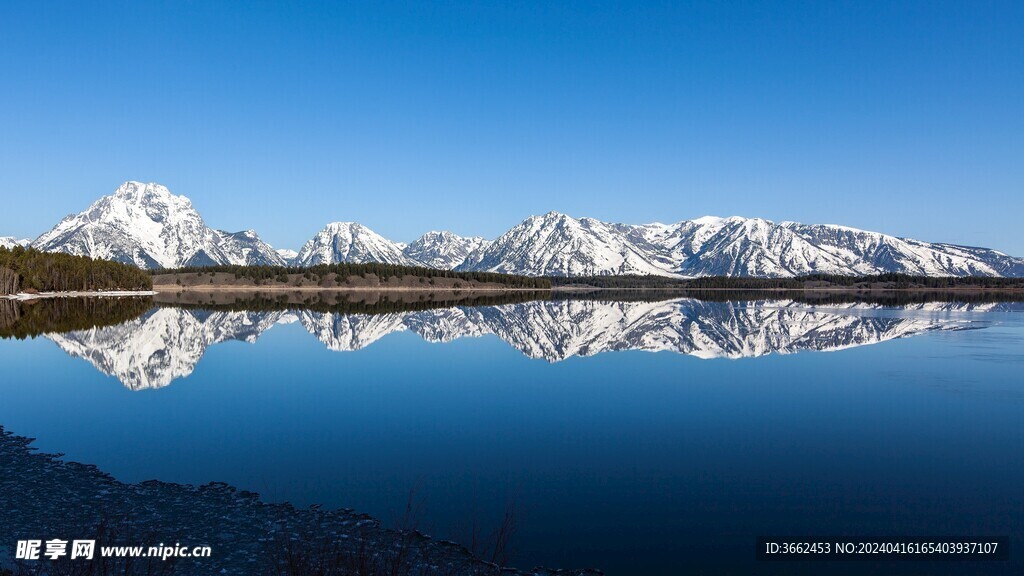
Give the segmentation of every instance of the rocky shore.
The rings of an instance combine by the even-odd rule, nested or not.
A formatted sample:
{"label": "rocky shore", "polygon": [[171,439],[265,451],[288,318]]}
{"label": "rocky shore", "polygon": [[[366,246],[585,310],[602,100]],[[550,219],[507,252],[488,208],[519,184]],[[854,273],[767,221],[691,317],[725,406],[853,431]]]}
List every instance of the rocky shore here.
{"label": "rocky shore", "polygon": [[[126,485],[93,466],[61,460],[61,455],[38,453],[31,445],[32,439],[17,436],[0,427],[0,507],[4,520],[0,525],[0,574],[168,574],[207,575],[312,574],[409,575],[594,576],[602,573],[592,570],[555,570],[540,568],[527,571],[501,567],[474,556],[469,550],[455,543],[433,539],[417,531],[388,529],[374,518],[345,509],[300,508],[261,501],[258,495],[218,483],[195,486],[152,481]],[[96,539],[96,559],[15,560],[15,544],[20,540],[52,540]],[[99,558],[101,546],[156,546],[160,545],[211,546],[210,558],[130,559]]]}

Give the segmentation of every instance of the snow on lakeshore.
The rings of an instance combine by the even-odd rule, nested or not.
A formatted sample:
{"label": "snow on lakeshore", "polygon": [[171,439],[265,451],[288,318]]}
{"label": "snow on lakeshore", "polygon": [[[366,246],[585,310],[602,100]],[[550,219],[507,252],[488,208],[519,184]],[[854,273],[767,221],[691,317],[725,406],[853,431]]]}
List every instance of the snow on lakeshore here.
{"label": "snow on lakeshore", "polygon": [[2,296],[2,298],[13,300],[30,300],[46,298],[96,297],[119,297],[142,296],[152,296],[159,293],[155,291],[70,291],[68,292],[51,292],[29,293],[20,293]]}

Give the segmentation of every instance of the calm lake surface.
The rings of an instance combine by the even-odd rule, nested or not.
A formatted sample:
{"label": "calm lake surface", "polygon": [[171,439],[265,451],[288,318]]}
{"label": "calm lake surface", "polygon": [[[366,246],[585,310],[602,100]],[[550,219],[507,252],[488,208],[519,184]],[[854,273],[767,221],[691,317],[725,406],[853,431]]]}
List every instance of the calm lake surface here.
{"label": "calm lake surface", "polygon": [[[126,483],[151,479],[194,484],[222,481],[275,501],[353,508],[390,522],[399,518],[413,493],[421,531],[465,542],[472,532],[495,529],[509,506],[516,511],[513,566],[597,567],[612,575],[707,573],[822,573],[823,564],[759,564],[754,557],[757,536],[870,535],[1010,536],[1011,563],[888,563],[879,574],[1020,573],[1024,518],[1024,305],[1017,303],[814,304],[775,298],[716,302],[682,297],[657,301],[557,300],[352,312],[316,305],[139,306],[123,323],[0,341],[0,425],[17,434],[37,438],[37,448],[100,467]],[[861,565],[828,564],[828,571],[865,569]]]}

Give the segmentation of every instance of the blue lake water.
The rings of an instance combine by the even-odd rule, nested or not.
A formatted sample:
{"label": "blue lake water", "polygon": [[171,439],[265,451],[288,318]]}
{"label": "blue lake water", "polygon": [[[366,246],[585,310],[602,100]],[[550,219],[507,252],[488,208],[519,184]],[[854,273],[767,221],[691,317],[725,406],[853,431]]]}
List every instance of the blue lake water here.
{"label": "blue lake water", "polygon": [[[122,325],[0,342],[0,426],[37,439],[36,447],[100,467],[122,481],[226,482],[276,501],[354,508],[387,521],[399,518],[412,492],[420,506],[417,523],[425,533],[465,541],[474,524],[488,531],[511,505],[517,517],[513,566],[599,567],[609,574],[823,573],[822,565],[756,563],[755,539],[767,535],[927,535],[1011,537],[1011,563],[886,563],[877,574],[1020,573],[1024,532],[1024,307],[1019,304],[812,305],[782,300],[722,302],[676,299],[658,302],[549,301],[366,315],[296,310],[242,311],[158,307]],[[829,571],[861,572],[863,565],[829,565]]]}

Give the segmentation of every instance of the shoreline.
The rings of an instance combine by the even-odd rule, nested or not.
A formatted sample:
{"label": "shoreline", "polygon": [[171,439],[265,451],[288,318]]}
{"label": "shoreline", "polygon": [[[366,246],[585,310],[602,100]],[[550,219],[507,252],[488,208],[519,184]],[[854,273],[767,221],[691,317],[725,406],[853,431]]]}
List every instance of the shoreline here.
{"label": "shoreline", "polygon": [[769,288],[719,287],[626,287],[619,288],[601,287],[557,286],[542,290],[558,291],[692,291],[713,292],[717,291],[790,292],[953,292],[957,291],[972,292],[1024,293],[1024,288],[995,288],[973,287],[953,287],[939,288],[921,287],[901,288],[843,287]]}
{"label": "shoreline", "polygon": [[[485,561],[461,544],[425,535],[415,528],[399,529],[386,527],[379,519],[348,509],[326,509],[319,506],[300,507],[284,502],[266,502],[257,494],[218,481],[198,486],[153,480],[137,483],[122,482],[93,465],[66,460],[61,454],[43,453],[32,446],[34,440],[14,434],[0,425],[0,456],[11,473],[0,478],[0,509],[21,511],[7,516],[0,526],[0,536],[5,544],[42,534],[67,534],[100,540],[97,545],[154,545],[159,542],[178,542],[212,547],[212,556],[203,559],[177,558],[182,572],[199,576],[249,576],[277,568],[282,573],[295,563],[311,570],[329,560],[369,568],[368,574],[391,574],[396,565],[402,574],[488,576],[600,576],[602,572],[592,569],[552,569],[540,567],[529,570],[502,567]],[[101,573],[145,574],[162,573],[159,557],[155,564],[144,559],[136,566],[112,566],[113,571]],[[6,557],[0,545],[0,570],[26,568],[26,564]],[[69,493],[78,496],[72,507],[65,499]]]}
{"label": "shoreline", "polygon": [[377,287],[363,286],[355,287],[287,286],[220,285],[213,284],[209,285],[181,286],[174,285],[172,289],[161,289],[156,293],[201,292],[336,292],[340,293],[351,292],[412,292],[435,293],[468,292],[542,292],[555,290],[551,288],[506,288],[484,287],[462,287],[458,288],[444,287],[421,288],[417,287]]}
{"label": "shoreline", "polygon": [[529,292],[695,292],[740,292],[791,293],[912,293],[919,292],[942,293],[977,293],[1024,294],[1024,288],[954,287],[937,288],[923,287],[896,288],[880,287],[808,287],[804,288],[680,287],[618,287],[556,286],[545,288],[490,287],[466,287],[462,288],[440,287],[423,288],[417,287],[377,287],[363,286],[355,287],[216,285],[174,286],[167,289],[162,285],[147,291],[82,291],[23,293],[0,295],[0,299],[23,301],[44,299],[101,297],[106,298],[151,296],[180,293],[243,292],[265,292],[282,293],[293,292],[344,293],[377,293],[381,292],[438,293],[471,292],[504,293]]}
{"label": "shoreline", "polygon": [[30,300],[56,298],[93,297],[119,297],[152,296],[158,294],[158,291],[152,290],[147,291],[79,291],[57,292],[23,293],[9,294],[0,296],[0,298],[11,300],[26,301]]}
{"label": "shoreline", "polygon": [[200,292],[401,292],[447,293],[452,292],[603,292],[613,291],[710,292],[750,291],[757,292],[969,292],[1024,293],[1024,288],[950,287],[942,288],[920,287],[898,288],[872,287],[816,287],[794,288],[694,287],[604,287],[582,286],[553,286],[549,288],[487,287],[433,287],[429,288],[411,287],[379,287],[361,286],[355,287],[285,286],[220,285],[205,285],[182,286],[172,285],[168,290],[162,285],[153,293]]}

